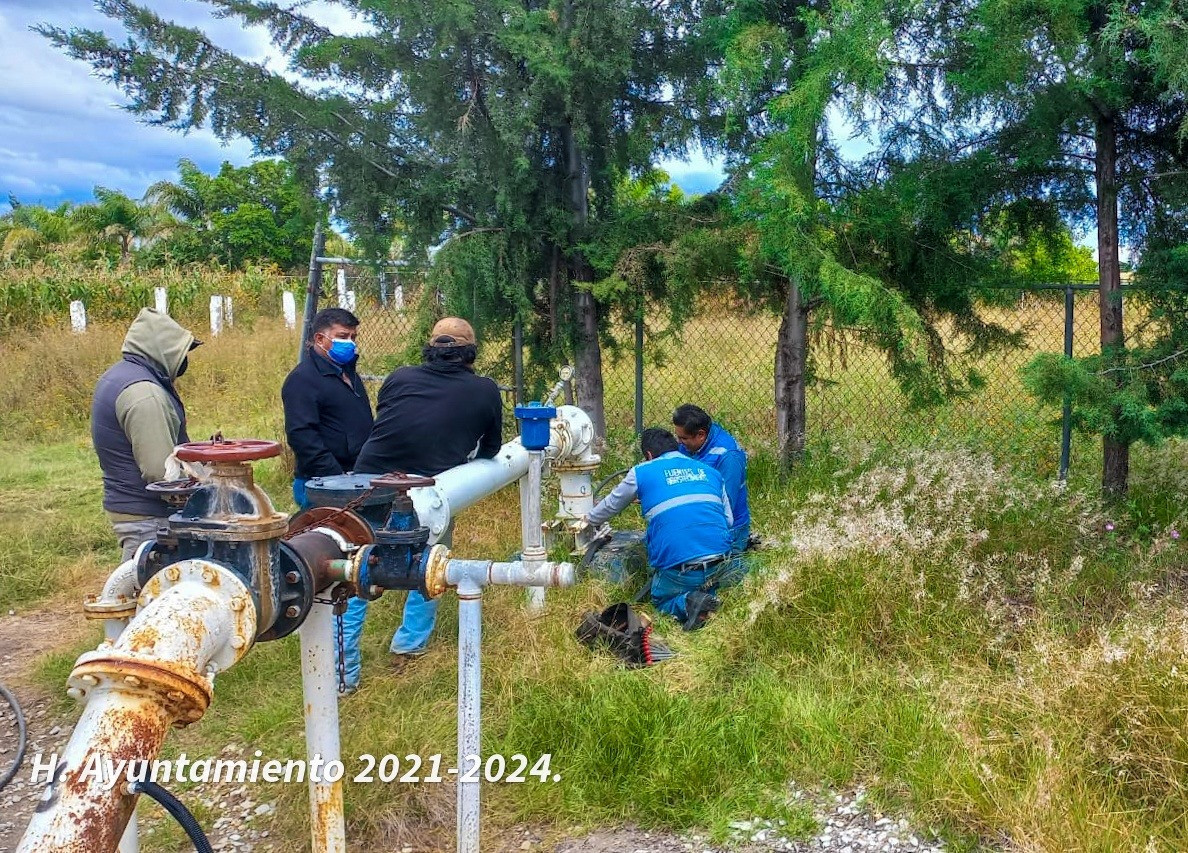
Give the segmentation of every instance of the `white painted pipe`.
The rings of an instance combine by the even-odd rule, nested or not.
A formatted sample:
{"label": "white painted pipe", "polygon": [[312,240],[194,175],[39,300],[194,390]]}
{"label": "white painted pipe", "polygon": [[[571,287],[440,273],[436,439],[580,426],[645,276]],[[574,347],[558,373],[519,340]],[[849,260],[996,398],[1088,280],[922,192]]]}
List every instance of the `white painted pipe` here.
{"label": "white painted pipe", "polygon": [[139,853],[138,823],[136,814],[133,812],[129,820],[118,847],[118,853]]}
{"label": "white painted pipe", "polygon": [[[138,548],[136,556],[120,565],[108,578],[96,603],[101,606],[117,608],[134,606],[137,598],[138,587],[137,566]],[[130,617],[104,619],[105,639],[115,642],[129,623]]]}
{"label": "white painted pipe", "polygon": [[[319,756],[323,767],[327,762],[340,760],[339,712],[333,651],[335,622],[332,605],[315,602],[299,630],[301,654],[307,757],[311,763]],[[311,774],[309,782],[312,846],[313,853],[342,853],[346,849],[342,782],[316,781]]]}
{"label": "white painted pipe", "polygon": [[[430,530],[429,545],[439,542],[454,517],[475,503],[524,477],[530,466],[530,455],[517,437],[503,445],[493,459],[471,461],[435,476],[435,486],[411,489],[410,493],[419,521]],[[596,466],[601,459],[594,451],[595,432],[587,414],[576,406],[559,406],[557,415],[551,422],[550,444],[543,453],[544,457],[562,466],[585,465]]]}
{"label": "white painted pipe", "polygon": [[256,634],[256,612],[245,584],[229,570],[207,560],[191,560],[172,565],[150,580],[140,598],[141,609],[114,643],[105,641],[98,650],[81,655],[69,680],[71,695],[88,702],[61,756],[41,807],[35,812],[17,849],[19,853],[58,853],[117,849],[138,799],[93,770],[97,762],[142,762],[155,760],[170,725],[177,721],[189,723],[200,719],[212,696],[212,674],[230,667],[248,651]]}
{"label": "white painted pipe", "polygon": [[[542,451],[530,451],[529,470],[521,482],[522,559],[526,566],[535,567],[547,558],[543,540],[542,517],[542,477],[543,455]],[[528,588],[528,603],[531,610],[539,610],[543,608],[545,597],[545,588],[541,586]]]}
{"label": "white painted pipe", "polygon": [[418,518],[430,531],[429,545],[437,543],[448,529],[453,518],[480,500],[519,480],[527,471],[529,460],[528,452],[516,438],[503,445],[493,459],[475,460],[448,470],[436,476],[434,486],[409,490]]}
{"label": "white painted pipe", "polygon": [[573,563],[544,561],[532,564],[523,561],[501,562],[482,560],[449,559],[446,568],[446,584],[460,588],[465,584],[476,584],[481,587],[493,585],[505,585],[531,587],[568,587],[576,584],[576,571]]}
{"label": "white painted pipe", "polygon": [[458,663],[458,704],[457,725],[459,781],[457,795],[457,853],[479,853],[479,835],[480,781],[482,772],[481,729],[481,585],[464,578],[457,588],[459,604],[458,616],[459,628]]}

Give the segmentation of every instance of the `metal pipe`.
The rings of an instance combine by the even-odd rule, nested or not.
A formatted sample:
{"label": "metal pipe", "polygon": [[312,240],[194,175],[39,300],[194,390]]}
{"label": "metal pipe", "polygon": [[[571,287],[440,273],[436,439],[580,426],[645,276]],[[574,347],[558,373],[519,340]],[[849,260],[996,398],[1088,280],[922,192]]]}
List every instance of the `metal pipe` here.
{"label": "metal pipe", "polygon": [[[1071,444],[1072,410],[1071,396],[1066,393],[1064,397],[1062,409],[1062,431],[1058,475],[1058,479],[1062,481],[1066,480],[1070,464]],[[1073,354],[1074,332],[1074,315],[1075,305],[1073,285],[1066,285],[1065,293],[1064,356],[1071,359]]]}
{"label": "metal pipe", "polygon": [[634,427],[636,436],[641,435],[643,430],[644,386],[644,360],[643,356],[644,340],[644,321],[642,305],[635,320],[634,361]]}
{"label": "metal pipe", "polygon": [[479,853],[479,819],[481,766],[475,768],[475,762],[481,762],[481,587],[476,581],[463,578],[457,588],[459,633],[458,662],[458,703],[457,726],[459,780],[457,794],[457,853]]}
{"label": "metal pipe", "polygon": [[[543,538],[542,517],[542,485],[543,451],[529,451],[530,456],[528,472],[521,480],[522,559],[526,567],[533,569],[545,561],[546,555]],[[531,610],[539,610],[543,607],[545,599],[545,588],[540,586],[528,588],[528,603]]]}
{"label": "metal pipe", "polygon": [[[430,545],[439,542],[455,516],[478,501],[518,480],[528,472],[530,456],[517,437],[504,444],[493,459],[470,461],[435,476],[435,486],[409,489],[419,521],[430,529]],[[594,452],[595,435],[591,421],[584,411],[574,406],[561,406],[551,424],[550,445],[544,452],[545,457],[563,466],[598,465],[601,456]]]}
{"label": "metal pipe", "polygon": [[481,587],[493,585],[504,585],[534,587],[567,587],[576,584],[575,566],[571,563],[546,561],[531,566],[523,561],[499,562],[480,560],[448,559],[445,569],[446,585],[460,588],[467,584],[476,584]]}
{"label": "metal pipe", "polygon": [[[332,760],[340,760],[339,714],[333,652],[335,618],[332,606],[315,601],[305,621],[299,629],[307,754],[311,767],[316,755],[321,758],[322,766]],[[313,853],[342,853],[346,848],[342,782],[316,781],[311,773],[309,782],[312,846]]]}
{"label": "metal pipe", "polygon": [[445,533],[454,517],[483,498],[519,480],[527,471],[529,461],[528,452],[516,438],[503,445],[498,454],[492,459],[474,460],[437,475],[433,486],[409,489],[419,521],[430,529],[430,544],[438,542]]}
{"label": "metal pipe", "polygon": [[312,325],[313,317],[317,313],[321,289],[323,259],[319,257],[324,250],[326,240],[322,215],[319,209],[314,229],[312,249],[307,278],[307,290],[298,356],[298,363],[307,357],[307,347],[312,337]]}
{"label": "metal pipe", "polygon": [[121,785],[111,783],[110,772],[95,772],[96,767],[128,773],[129,763],[155,760],[170,724],[189,724],[201,718],[213,696],[212,675],[233,665],[249,649],[256,634],[257,616],[249,591],[234,573],[208,560],[188,560],[168,567],[150,580],[141,595],[142,609],[114,643],[106,641],[95,651],[81,655],[70,677],[68,694],[88,702],[55,769],[42,806],[34,814],[18,847],[19,853],[58,853],[116,849],[138,799]]}

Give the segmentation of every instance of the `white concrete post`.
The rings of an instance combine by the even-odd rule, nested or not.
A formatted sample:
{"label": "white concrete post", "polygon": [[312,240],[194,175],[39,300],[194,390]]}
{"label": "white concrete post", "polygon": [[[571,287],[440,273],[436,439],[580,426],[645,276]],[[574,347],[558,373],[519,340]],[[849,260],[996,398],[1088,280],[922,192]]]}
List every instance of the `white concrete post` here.
{"label": "white concrete post", "polygon": [[294,329],[296,326],[296,311],[294,294],[290,291],[284,291],[282,294],[282,309],[285,325],[287,329]]}
{"label": "white concrete post", "polygon": [[168,314],[167,290],[163,287],[154,287],[154,294],[155,310],[163,314]]}
{"label": "white concrete post", "polygon": [[342,306],[349,311],[354,312],[356,308],[356,292],[352,289],[348,289],[345,294],[346,298]]}
{"label": "white concrete post", "polygon": [[346,275],[345,268],[340,266],[336,272],[336,286],[339,306],[345,307],[347,302],[347,294]]}
{"label": "white concrete post", "polygon": [[76,300],[71,302],[69,307],[72,331],[76,333],[81,333],[85,332],[87,323],[85,306],[82,301]]}
{"label": "white concrete post", "polygon": [[212,295],[210,298],[210,327],[212,335],[217,336],[222,332],[224,321],[224,298],[220,295]]}
{"label": "white concrete post", "polygon": [[234,326],[234,320],[232,298],[229,296],[223,296],[223,312],[225,325],[229,327]]}
{"label": "white concrete post", "polygon": [[394,293],[394,303],[397,310],[403,311],[405,307],[403,285],[397,284]]}

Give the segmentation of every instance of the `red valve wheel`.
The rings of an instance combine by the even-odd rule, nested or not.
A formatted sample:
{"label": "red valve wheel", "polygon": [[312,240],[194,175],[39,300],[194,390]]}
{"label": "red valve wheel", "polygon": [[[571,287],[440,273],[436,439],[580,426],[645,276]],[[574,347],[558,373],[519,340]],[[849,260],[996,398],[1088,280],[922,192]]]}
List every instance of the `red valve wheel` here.
{"label": "red valve wheel", "polygon": [[435,484],[435,478],[399,472],[391,472],[372,478],[369,485],[373,488],[380,487],[392,487],[401,490],[431,486]]}
{"label": "red valve wheel", "polygon": [[216,439],[209,441],[191,442],[179,446],[176,451],[177,458],[183,461],[206,463],[247,462],[278,456],[282,453],[280,444],[274,441],[253,439],[229,440]]}

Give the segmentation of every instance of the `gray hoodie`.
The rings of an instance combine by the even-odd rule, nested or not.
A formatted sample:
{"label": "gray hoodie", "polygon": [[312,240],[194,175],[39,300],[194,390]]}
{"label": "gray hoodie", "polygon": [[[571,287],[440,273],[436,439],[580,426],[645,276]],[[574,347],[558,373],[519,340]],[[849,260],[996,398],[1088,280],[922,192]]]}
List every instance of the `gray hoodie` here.
{"label": "gray hoodie", "polygon": [[[122,503],[112,491],[127,493],[133,484],[123,482],[129,449],[144,484],[164,479],[166,460],[179,440],[184,440],[184,412],[171,387],[195,339],[193,335],[165,314],[147,308],[141,310],[127,332],[122,348],[125,358],[106,373],[97,386],[92,415],[93,436],[105,475],[105,504],[113,521],[144,517],[143,512],[120,511]],[[101,426],[112,423],[111,415],[127,443]],[[149,369],[137,375],[131,362]]]}

